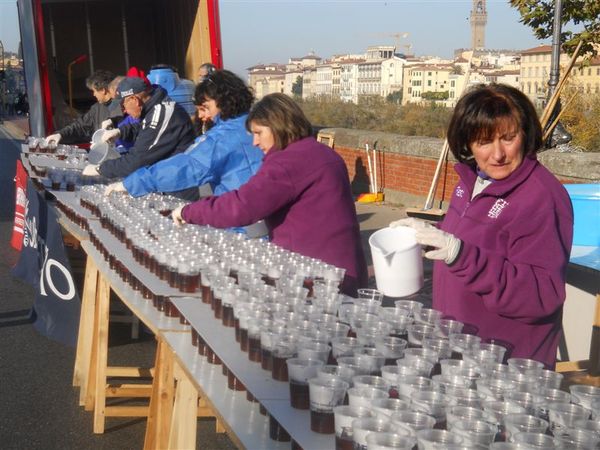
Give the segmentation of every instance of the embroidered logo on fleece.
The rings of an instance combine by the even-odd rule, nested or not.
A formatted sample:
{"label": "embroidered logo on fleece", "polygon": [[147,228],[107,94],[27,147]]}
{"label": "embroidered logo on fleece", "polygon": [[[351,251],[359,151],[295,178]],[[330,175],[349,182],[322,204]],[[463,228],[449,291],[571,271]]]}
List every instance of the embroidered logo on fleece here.
{"label": "embroidered logo on fleece", "polygon": [[455,195],[460,198],[462,198],[464,195],[465,191],[463,190],[461,186],[457,186],[455,190]]}
{"label": "embroidered logo on fleece", "polygon": [[496,219],[498,218],[504,208],[509,205],[509,202],[508,202],[503,199],[500,198],[496,200],[496,201],[489,211],[487,215],[489,218]]}

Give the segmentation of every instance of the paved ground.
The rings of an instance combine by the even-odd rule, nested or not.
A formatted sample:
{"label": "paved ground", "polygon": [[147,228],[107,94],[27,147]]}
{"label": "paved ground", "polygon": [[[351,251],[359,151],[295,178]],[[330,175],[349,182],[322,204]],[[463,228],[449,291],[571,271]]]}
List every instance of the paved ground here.
{"label": "paved ground", "polygon": [[[4,449],[133,449],[142,447],[145,428],[145,419],[107,419],[107,429],[103,435],[94,435],[92,431],[92,415],[78,406],[78,390],[71,386],[74,350],[39,335],[32,327],[28,317],[33,298],[33,289],[10,275],[10,269],[18,256],[9,246],[14,210],[14,189],[13,180],[16,160],[19,156],[18,139],[22,138],[25,126],[24,121],[0,124],[0,191],[2,195],[0,202],[0,406],[0,446]],[[152,337],[143,333],[140,340],[130,340],[128,326],[121,324],[111,324],[110,337],[109,365],[151,365],[153,361],[154,342]],[[403,216],[404,212],[401,208],[379,205],[357,205],[366,254],[370,257],[367,240],[372,232]],[[213,449],[229,449],[234,447],[226,436],[214,434],[214,420],[203,419],[199,421],[198,447]]]}

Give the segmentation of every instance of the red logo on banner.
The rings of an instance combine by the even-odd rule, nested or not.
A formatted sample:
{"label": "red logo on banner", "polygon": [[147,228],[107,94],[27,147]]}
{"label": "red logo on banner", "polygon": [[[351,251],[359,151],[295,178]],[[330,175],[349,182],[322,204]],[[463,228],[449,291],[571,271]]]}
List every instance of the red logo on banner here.
{"label": "red logo on banner", "polygon": [[17,250],[21,251],[24,231],[27,197],[26,193],[28,176],[21,161],[17,160],[16,166],[15,187],[15,210],[13,231],[11,241],[11,246]]}

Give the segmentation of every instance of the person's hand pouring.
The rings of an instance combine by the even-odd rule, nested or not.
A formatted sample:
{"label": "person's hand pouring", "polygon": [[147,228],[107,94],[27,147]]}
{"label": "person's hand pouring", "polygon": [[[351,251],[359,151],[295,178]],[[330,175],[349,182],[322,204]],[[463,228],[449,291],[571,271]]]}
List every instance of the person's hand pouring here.
{"label": "person's hand pouring", "polygon": [[407,218],[396,221],[390,223],[389,227],[394,228],[394,227],[405,226],[414,229],[416,232],[415,237],[417,242],[425,247],[433,247],[433,249],[426,252],[425,257],[434,260],[443,260],[448,264],[452,264],[458,255],[462,245],[462,241],[451,234],[443,231],[422,220],[411,218]]}
{"label": "person's hand pouring", "polygon": [[122,181],[118,181],[120,182],[115,182],[108,185],[105,190],[104,193],[105,196],[109,196],[112,192],[127,192],[125,187]]}
{"label": "person's hand pouring", "polygon": [[120,132],[118,128],[108,130],[103,134],[101,138],[102,142],[107,142],[118,139],[120,136]]}
{"label": "person's hand pouring", "polygon": [[174,222],[177,226],[180,226],[186,223],[182,216],[182,209],[183,209],[185,205],[181,205],[173,210],[171,213],[172,218]]}

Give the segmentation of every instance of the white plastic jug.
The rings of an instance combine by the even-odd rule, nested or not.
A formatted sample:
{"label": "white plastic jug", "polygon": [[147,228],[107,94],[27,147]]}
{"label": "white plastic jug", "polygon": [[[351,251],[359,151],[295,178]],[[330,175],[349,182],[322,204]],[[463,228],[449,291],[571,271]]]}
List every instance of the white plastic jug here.
{"label": "white plastic jug", "polygon": [[107,160],[119,158],[120,156],[118,152],[112,146],[105,142],[100,142],[91,145],[90,150],[88,154],[88,162],[91,164],[100,164]]}
{"label": "white plastic jug", "polygon": [[372,234],[369,239],[373,262],[377,288],[387,296],[394,297],[401,297],[410,295],[420,290],[423,285],[423,264],[420,245],[416,242],[414,229],[404,226],[392,228],[383,228]]}

